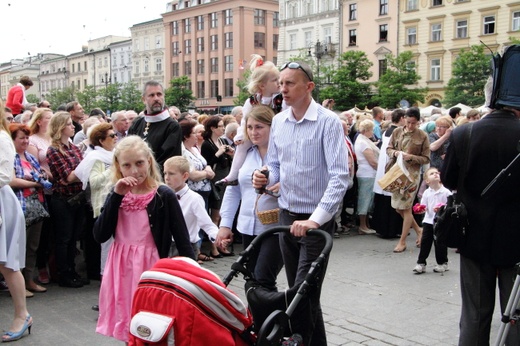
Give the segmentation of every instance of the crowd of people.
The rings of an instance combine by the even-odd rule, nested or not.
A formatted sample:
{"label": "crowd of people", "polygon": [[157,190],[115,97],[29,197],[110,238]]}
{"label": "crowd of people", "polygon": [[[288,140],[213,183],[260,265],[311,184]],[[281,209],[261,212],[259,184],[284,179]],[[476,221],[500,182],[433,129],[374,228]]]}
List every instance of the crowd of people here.
{"label": "crowd of people", "polygon": [[[311,97],[314,86],[312,71],[304,62],[288,62],[280,68],[254,54],[250,63],[249,91],[252,96],[226,116],[181,112],[176,106],[166,107],[162,85],[154,81],[146,82],[143,91],[144,112],[118,110],[109,117],[101,109],[92,109],[88,116],[79,102],[73,101],[54,111],[46,100],[30,111],[24,93],[33,83],[24,76],[5,105],[0,105],[0,139],[1,145],[0,198],[0,270],[15,305],[14,319],[1,341],[15,341],[32,329],[33,319],[27,310],[25,299],[46,291],[48,282],[55,281],[62,287],[80,288],[94,280],[101,280],[99,303],[93,307],[100,312],[96,332],[128,342],[131,299],[141,274],[161,258],[178,255],[192,258],[200,264],[233,254],[233,242],[242,242],[245,248],[256,237],[271,226],[288,224],[291,232],[272,236],[248,265],[256,280],[273,291],[277,290],[277,277],[284,266],[290,287],[300,285],[323,247],[323,240],[305,236],[308,230],[320,228],[338,239],[342,234],[377,235],[382,238],[398,239],[392,252],[401,253],[407,249],[407,238],[412,229],[416,232],[415,245],[421,249],[413,270],[416,275],[424,273],[431,248],[435,244],[435,273],[449,271],[446,245],[435,242],[433,235],[434,213],[456,187],[455,178],[443,171],[445,159],[455,166],[450,141],[455,130],[466,123],[480,121],[481,114],[475,110],[463,115],[459,108],[452,108],[445,116],[438,109],[425,118],[418,108],[386,110],[379,107],[363,112],[336,112],[334,100],[328,99],[319,104]],[[325,276],[321,275],[317,287],[308,294],[307,310],[298,311],[291,330],[301,336],[305,345],[326,345],[327,341],[320,303],[320,287]],[[377,182],[398,160],[406,167],[412,182],[405,190],[386,192]],[[87,276],[82,276],[75,270],[79,242],[86,264]],[[259,210],[278,210],[276,220],[266,223],[259,215]],[[201,251],[201,241],[209,241],[209,253]],[[441,181],[441,171],[449,180],[445,188]],[[414,213],[414,205],[424,205],[423,211]],[[468,258],[463,264],[469,268],[476,265]],[[462,313],[470,314],[475,311],[467,308]],[[462,249],[471,258],[473,251]]]}

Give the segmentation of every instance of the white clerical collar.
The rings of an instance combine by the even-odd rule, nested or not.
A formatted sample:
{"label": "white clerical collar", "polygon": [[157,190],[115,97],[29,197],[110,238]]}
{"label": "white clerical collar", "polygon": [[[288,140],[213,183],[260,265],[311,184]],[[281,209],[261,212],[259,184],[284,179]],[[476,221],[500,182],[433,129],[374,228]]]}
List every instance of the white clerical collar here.
{"label": "white clerical collar", "polygon": [[170,115],[168,109],[165,109],[163,112],[156,115],[145,115],[144,117],[146,122],[154,123],[156,122],[160,122],[166,119],[171,116]]}

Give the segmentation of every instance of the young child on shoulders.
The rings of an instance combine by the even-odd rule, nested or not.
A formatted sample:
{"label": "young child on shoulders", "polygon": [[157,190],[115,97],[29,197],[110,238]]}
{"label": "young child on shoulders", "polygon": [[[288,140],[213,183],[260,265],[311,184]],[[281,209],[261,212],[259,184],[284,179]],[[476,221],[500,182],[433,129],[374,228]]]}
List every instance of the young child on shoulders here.
{"label": "young child on shoulders", "polygon": [[[199,229],[204,230],[209,237],[210,241],[214,242],[218,232],[218,228],[212,221],[206,210],[204,201],[201,195],[190,189],[186,183],[189,176],[190,168],[189,160],[181,156],[174,156],[165,161],[164,166],[164,176],[165,182],[177,195],[188,230],[192,247],[199,264],[201,264],[205,261],[213,261],[212,257],[204,253],[200,253],[200,249],[202,240],[199,236]],[[172,245],[171,256],[176,255],[176,250]]]}
{"label": "young child on shoulders", "polygon": [[237,185],[238,173],[245,160],[248,150],[252,146],[251,141],[244,139],[244,132],[247,115],[255,105],[261,104],[269,106],[276,114],[282,111],[285,107],[279,85],[279,71],[273,63],[269,61],[264,61],[260,55],[252,54],[250,65],[251,74],[249,78],[248,90],[252,95],[246,101],[242,109],[243,115],[240,127],[234,139],[235,143],[240,143],[236,149],[229,174],[223,179],[216,182],[216,185]]}
{"label": "young child on shoulders", "polygon": [[441,204],[447,204],[447,198],[452,194],[451,191],[444,187],[440,180],[440,173],[437,168],[431,167],[425,171],[423,178],[428,187],[424,192],[421,198],[420,206],[413,207],[416,209],[422,209],[425,214],[423,221],[423,230],[420,250],[416,266],[414,267],[413,272],[420,275],[426,271],[426,261],[432,248],[432,244],[435,243],[435,256],[437,264],[432,271],[442,273],[449,270],[448,265],[447,246],[434,240],[433,227],[435,214]]}
{"label": "young child on shoulders", "polygon": [[114,151],[113,175],[112,180],[114,187],[112,192],[108,195],[100,215],[92,229],[96,242],[103,243],[113,236],[114,240],[108,254],[99,296],[99,316],[96,331],[101,334],[112,337],[128,343],[131,314],[132,297],[143,272],[150,269],[160,258],[167,258],[173,237],[180,256],[195,258],[190,242],[188,231],[175,193],[163,184],[158,165],[148,144],[138,136],[127,136],[118,143]]}

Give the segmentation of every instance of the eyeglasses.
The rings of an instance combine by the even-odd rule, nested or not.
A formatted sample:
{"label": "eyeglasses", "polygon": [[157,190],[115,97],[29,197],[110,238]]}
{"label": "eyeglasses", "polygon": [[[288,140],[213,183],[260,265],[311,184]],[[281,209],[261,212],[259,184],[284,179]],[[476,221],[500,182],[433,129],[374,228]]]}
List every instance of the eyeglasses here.
{"label": "eyeglasses", "polygon": [[312,76],[297,62],[290,62],[283,64],[280,70],[281,71],[282,71],[287,68],[292,69],[301,69],[305,74],[309,80],[310,81],[312,82],[313,80],[314,79],[310,77]]}
{"label": "eyeglasses", "polygon": [[108,137],[114,138],[118,136],[114,133],[111,134],[109,134]]}

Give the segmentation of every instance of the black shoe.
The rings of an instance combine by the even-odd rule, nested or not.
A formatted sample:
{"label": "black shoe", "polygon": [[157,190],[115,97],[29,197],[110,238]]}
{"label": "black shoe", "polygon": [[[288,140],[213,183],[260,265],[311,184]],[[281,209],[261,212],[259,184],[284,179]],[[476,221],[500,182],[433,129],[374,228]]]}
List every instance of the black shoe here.
{"label": "black shoe", "polygon": [[60,287],[79,288],[83,287],[83,285],[81,282],[74,278],[62,278],[64,279],[60,279],[59,284]]}
{"label": "black shoe", "polygon": [[90,308],[95,311],[99,311],[99,305],[94,305]]}
{"label": "black shoe", "polygon": [[78,281],[83,285],[88,285],[90,284],[90,280],[87,278],[83,278],[77,273],[75,271],[72,275],[73,278]]}

